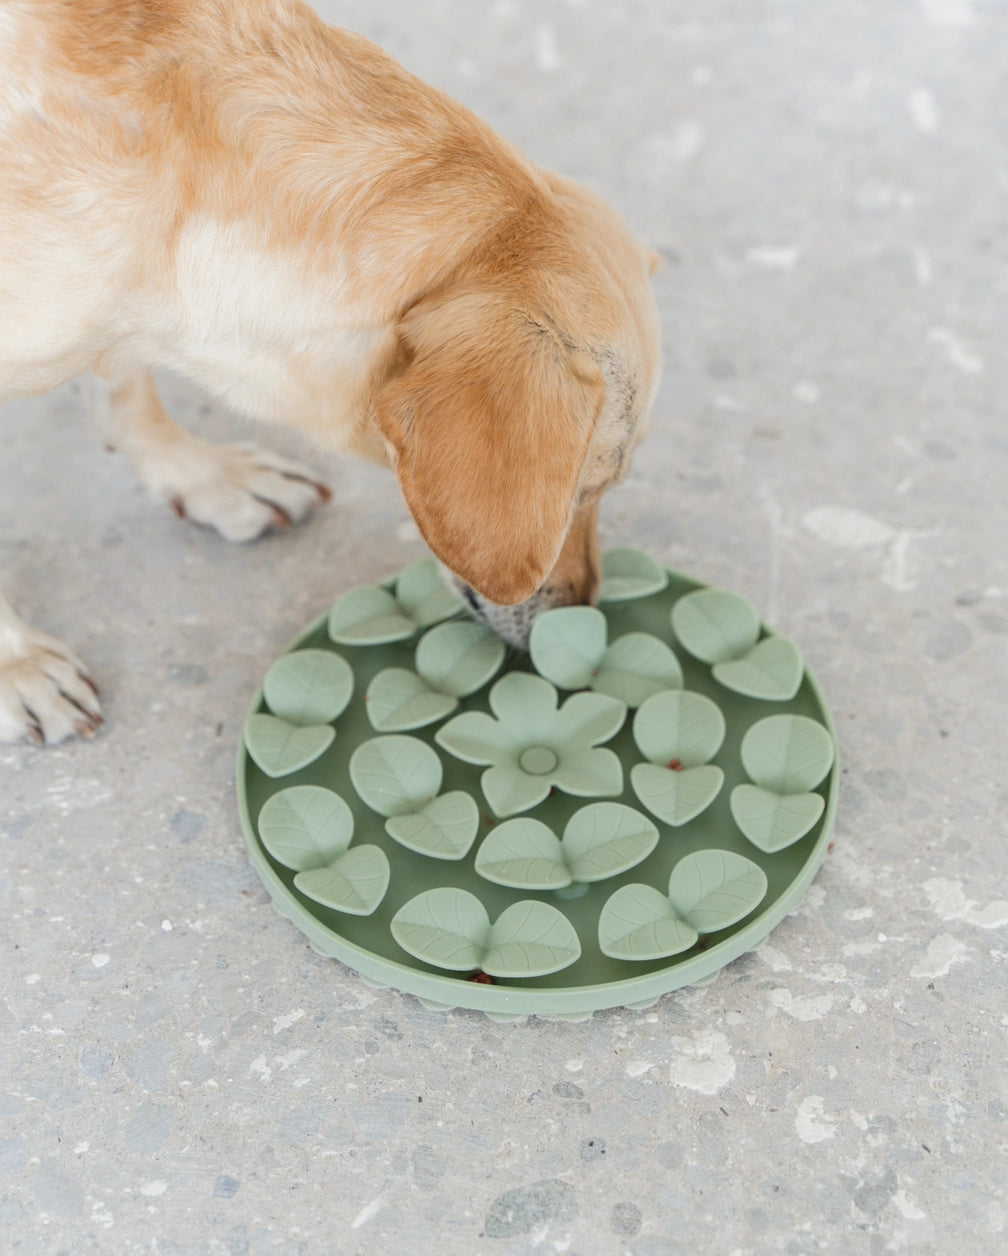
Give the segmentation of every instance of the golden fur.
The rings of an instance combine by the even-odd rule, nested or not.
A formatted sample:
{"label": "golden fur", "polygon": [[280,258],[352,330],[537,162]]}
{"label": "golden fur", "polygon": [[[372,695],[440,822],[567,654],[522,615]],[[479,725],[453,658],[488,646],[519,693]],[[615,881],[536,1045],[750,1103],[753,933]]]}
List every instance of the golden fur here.
{"label": "golden fur", "polygon": [[[601,201],[575,184],[538,169],[459,104],[417,80],[364,38],[328,27],[300,0],[0,0],[0,398],[46,389],[89,368],[112,382],[113,439],[129,454],[147,484],[185,512],[237,537],[254,524],[230,525],[198,465],[220,463],[166,417],[146,372],[158,365],[180,371],[246,413],[295,425],[323,444],[390,460],[424,538],[493,623],[495,606],[539,607],[592,599],[598,583],[596,519],[599,494],[622,476],[657,387],[660,336],[647,280],[655,260]],[[278,505],[266,523],[305,511]],[[229,491],[241,491],[241,473],[230,467]]]}

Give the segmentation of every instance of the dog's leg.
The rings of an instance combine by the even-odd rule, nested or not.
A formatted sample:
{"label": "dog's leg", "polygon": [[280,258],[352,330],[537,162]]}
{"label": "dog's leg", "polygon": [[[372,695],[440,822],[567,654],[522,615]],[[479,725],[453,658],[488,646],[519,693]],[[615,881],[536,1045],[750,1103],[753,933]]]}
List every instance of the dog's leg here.
{"label": "dog's leg", "polygon": [[81,661],[56,640],[33,629],[17,615],[6,600],[0,594],[0,741],[16,741],[26,738],[36,744],[55,743],[74,733],[91,738],[104,723],[95,685]]}
{"label": "dog's leg", "polygon": [[149,370],[140,370],[114,380],[100,420],[108,446],[122,451],[147,489],[154,497],[166,501],[178,516],[216,529],[226,540],[240,542],[255,539],[271,529],[288,527],[304,519],[314,506],[329,499],[329,490],[304,466],[251,445],[218,446],[204,441],[178,426],[166,413]]}

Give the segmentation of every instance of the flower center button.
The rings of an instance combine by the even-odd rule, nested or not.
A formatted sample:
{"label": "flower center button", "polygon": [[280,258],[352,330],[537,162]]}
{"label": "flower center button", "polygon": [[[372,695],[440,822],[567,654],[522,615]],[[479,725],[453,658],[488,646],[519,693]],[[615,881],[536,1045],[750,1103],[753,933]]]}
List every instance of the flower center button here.
{"label": "flower center button", "polygon": [[555,770],[559,762],[557,755],[549,747],[535,746],[524,751],[519,758],[519,766],[525,773],[538,776],[545,775]]}

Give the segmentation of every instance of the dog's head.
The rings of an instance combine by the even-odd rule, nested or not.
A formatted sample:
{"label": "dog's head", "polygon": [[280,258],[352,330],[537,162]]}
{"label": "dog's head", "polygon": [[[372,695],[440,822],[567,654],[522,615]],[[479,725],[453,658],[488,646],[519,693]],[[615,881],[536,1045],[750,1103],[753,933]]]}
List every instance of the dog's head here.
{"label": "dog's head", "polygon": [[535,614],[548,608],[594,601],[600,578],[597,520],[600,495],[624,477],[658,387],[660,349],[657,315],[647,280],[657,261],[601,202],[574,185],[550,177],[554,203],[562,212],[551,220],[548,236],[497,242],[493,254],[414,307],[399,321],[396,362],[376,396],[373,414],[417,526],[477,616],[513,644],[525,647]]}

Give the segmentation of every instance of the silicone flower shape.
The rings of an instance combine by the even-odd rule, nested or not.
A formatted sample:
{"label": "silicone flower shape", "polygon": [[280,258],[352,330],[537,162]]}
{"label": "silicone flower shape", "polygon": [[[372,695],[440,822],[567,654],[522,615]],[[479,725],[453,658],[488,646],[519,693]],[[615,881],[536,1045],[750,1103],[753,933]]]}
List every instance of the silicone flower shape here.
{"label": "silicone flower shape", "polygon": [[489,702],[493,715],[471,711],[453,718],[435,735],[437,743],[464,762],[488,766],[481,779],[484,795],[496,816],[504,817],[526,811],[542,802],[554,787],[572,795],[585,797],[619,795],[624,785],[621,763],[614,752],[597,747],[615,735],[625,721],[626,704],[609,696],[593,693],[574,693],[559,709],[557,688],[539,676],[516,672],[505,675],[490,691]]}

